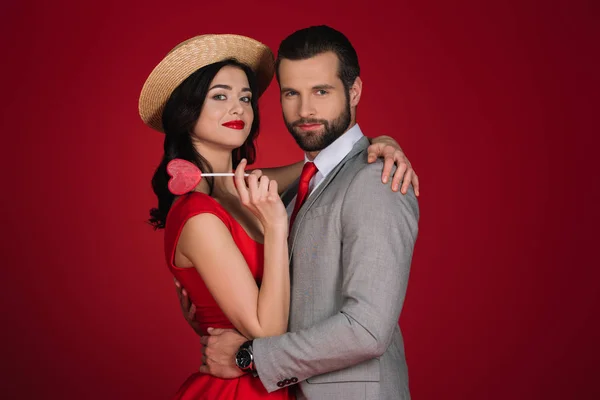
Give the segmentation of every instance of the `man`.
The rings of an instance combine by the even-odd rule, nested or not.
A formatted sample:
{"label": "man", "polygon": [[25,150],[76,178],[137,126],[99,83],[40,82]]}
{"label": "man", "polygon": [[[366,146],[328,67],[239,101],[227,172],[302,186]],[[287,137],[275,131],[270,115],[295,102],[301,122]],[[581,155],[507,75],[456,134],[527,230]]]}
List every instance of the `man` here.
{"label": "man", "polygon": [[250,341],[234,331],[215,329],[201,339],[205,346],[201,371],[225,378],[253,372],[269,392],[298,383],[297,397],[313,399],[410,399],[403,341],[398,322],[406,290],[411,260],[418,229],[419,210],[413,188],[405,196],[395,193],[377,179],[381,172],[381,162],[370,164],[367,160],[368,139],[364,137],[356,121],[356,111],[362,91],[358,58],[352,45],[342,33],[323,25],[297,31],[284,40],[279,47],[276,74],[280,86],[283,115],[288,129],[305,153],[306,163],[299,182],[284,198],[292,198],[287,210],[291,211],[290,256],[292,283],[289,333],[276,337],[260,338]]}

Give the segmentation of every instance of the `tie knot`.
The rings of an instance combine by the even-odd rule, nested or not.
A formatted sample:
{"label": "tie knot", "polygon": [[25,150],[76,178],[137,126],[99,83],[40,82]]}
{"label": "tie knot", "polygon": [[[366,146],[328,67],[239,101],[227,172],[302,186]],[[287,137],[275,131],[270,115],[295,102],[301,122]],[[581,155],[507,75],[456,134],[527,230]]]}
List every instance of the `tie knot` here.
{"label": "tie knot", "polygon": [[316,173],[318,170],[315,164],[314,163],[309,161],[304,164],[300,178],[300,181],[303,182],[308,183]]}

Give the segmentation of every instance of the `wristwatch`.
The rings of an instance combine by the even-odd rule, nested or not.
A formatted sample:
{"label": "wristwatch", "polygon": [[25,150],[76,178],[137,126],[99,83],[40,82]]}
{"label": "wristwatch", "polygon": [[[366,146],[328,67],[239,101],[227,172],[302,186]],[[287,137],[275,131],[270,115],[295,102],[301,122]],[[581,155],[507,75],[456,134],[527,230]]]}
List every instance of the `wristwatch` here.
{"label": "wristwatch", "polygon": [[258,376],[257,375],[254,362],[252,346],[253,342],[251,341],[247,341],[241,345],[235,357],[235,362],[237,367],[244,372],[251,372],[254,376]]}

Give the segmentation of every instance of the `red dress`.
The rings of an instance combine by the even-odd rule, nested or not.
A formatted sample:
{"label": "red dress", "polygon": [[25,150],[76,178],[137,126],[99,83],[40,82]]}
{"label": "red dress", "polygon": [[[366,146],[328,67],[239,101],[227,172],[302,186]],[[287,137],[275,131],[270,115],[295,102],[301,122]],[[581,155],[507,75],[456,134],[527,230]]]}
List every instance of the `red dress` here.
{"label": "red dress", "polygon": [[[263,272],[263,245],[251,239],[242,227],[218,202],[208,195],[197,192],[192,192],[176,200],[168,214],[165,229],[165,252],[167,264],[172,273],[186,289],[192,302],[197,306],[196,319],[201,325],[202,331],[209,327],[235,329],[214,300],[195,268],[179,268],[174,265],[175,252],[179,236],[187,220],[192,217],[201,213],[210,213],[221,219],[231,233],[234,241],[243,255],[254,278],[260,284]],[[246,374],[236,379],[222,379],[207,375],[198,372],[190,376],[179,389],[174,399],[190,400],[209,399],[240,399],[249,400],[265,398],[278,400],[291,399],[286,388],[278,390],[270,394],[266,391],[259,378],[254,377],[250,374]]]}

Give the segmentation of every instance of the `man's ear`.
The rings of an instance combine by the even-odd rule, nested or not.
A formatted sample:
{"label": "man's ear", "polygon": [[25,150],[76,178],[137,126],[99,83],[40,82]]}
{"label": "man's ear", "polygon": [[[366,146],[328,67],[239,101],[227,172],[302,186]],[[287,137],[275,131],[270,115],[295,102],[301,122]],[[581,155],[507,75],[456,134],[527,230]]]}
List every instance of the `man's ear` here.
{"label": "man's ear", "polygon": [[357,77],[352,85],[349,90],[350,106],[355,108],[358,104],[360,100],[362,92],[362,81],[360,77]]}

